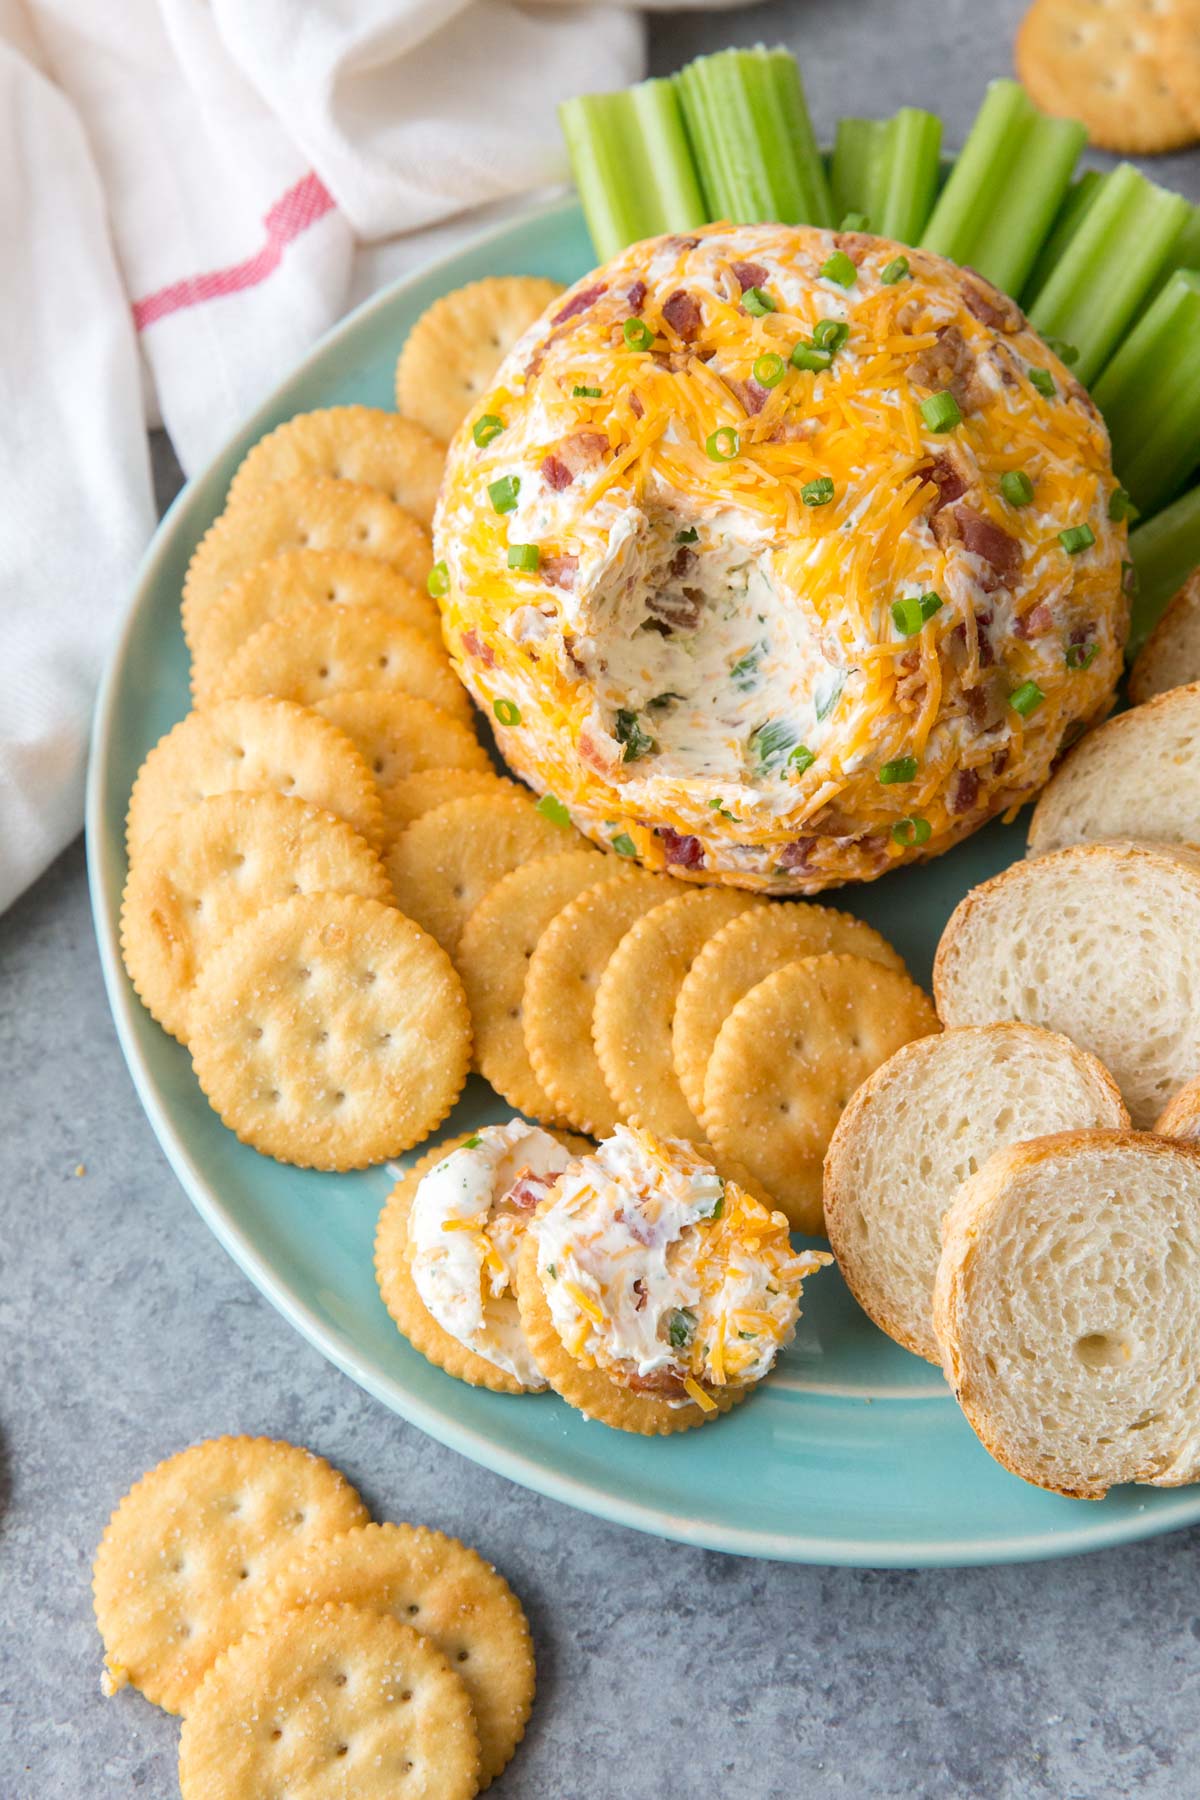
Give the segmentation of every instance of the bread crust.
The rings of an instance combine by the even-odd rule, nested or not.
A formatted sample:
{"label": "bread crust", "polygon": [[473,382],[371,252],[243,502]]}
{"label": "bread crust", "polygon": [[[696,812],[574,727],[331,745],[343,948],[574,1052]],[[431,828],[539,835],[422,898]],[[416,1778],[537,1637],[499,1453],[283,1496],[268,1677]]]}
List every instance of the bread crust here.
{"label": "bread crust", "polygon": [[823,1196],[826,1230],[840,1271],[855,1300],[878,1327],[909,1351],[938,1366],[942,1359],[933,1330],[919,1331],[897,1309],[891,1298],[890,1284],[876,1276],[873,1251],[865,1255],[848,1228],[847,1213],[852,1197],[847,1179],[847,1160],[860,1138],[879,1128],[873,1112],[886,1102],[885,1095],[907,1071],[944,1055],[951,1047],[968,1038],[979,1047],[981,1065],[995,1046],[1039,1039],[1065,1053],[1110,1104],[1116,1117],[1128,1127],[1129,1119],[1116,1082],[1098,1058],[1062,1034],[1019,1021],[1000,1021],[978,1026],[967,1026],[913,1041],[898,1050],[863,1082],[842,1114],[825,1156]]}
{"label": "bread crust", "polygon": [[[1129,677],[1128,692],[1136,707],[1195,678],[1200,678],[1200,569],[1193,572],[1172,599],[1135,660]],[[1179,676],[1180,658],[1184,668],[1191,668],[1194,674]]]}
{"label": "bread crust", "polygon": [[[1026,1459],[1008,1442],[988,1409],[988,1396],[970,1379],[965,1351],[970,1327],[967,1285],[978,1243],[1003,1207],[1012,1180],[1040,1165],[1105,1150],[1127,1150],[1140,1157],[1188,1160],[1200,1180],[1200,1149],[1134,1130],[1067,1131],[1024,1142],[996,1152],[980,1170],[964,1184],[943,1222],[943,1248],[934,1291],[934,1325],[941,1348],[943,1371],[968,1421],[986,1450],[1002,1466],[1029,1483],[1072,1498],[1102,1499],[1110,1486],[1080,1477],[1076,1482],[1058,1478]],[[1185,1485],[1200,1478],[1200,1468],[1157,1470],[1147,1464],[1130,1469],[1124,1480],[1164,1487]]]}
{"label": "bread crust", "polygon": [[1183,1087],[1171,1100],[1155,1122],[1154,1129],[1155,1134],[1177,1141],[1190,1142],[1200,1142],[1200,1075]]}

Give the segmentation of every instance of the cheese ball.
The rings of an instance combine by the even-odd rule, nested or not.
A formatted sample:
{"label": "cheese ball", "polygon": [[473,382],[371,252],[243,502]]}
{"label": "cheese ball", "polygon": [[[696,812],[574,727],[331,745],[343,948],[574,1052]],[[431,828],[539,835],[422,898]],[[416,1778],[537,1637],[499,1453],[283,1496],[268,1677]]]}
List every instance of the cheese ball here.
{"label": "cheese ball", "polygon": [[515,347],[451,446],[434,532],[445,630],[458,671],[495,726],[504,757],[535,790],[553,794],[590,838],[659,870],[778,894],[809,893],[938,853],[1038,791],[1061,748],[1108,708],[1120,671],[1129,610],[1122,570],[1126,539],[1105,429],[1089,397],[1007,297],[949,260],[869,235],[770,225],[716,226],[637,244],[561,296]]}

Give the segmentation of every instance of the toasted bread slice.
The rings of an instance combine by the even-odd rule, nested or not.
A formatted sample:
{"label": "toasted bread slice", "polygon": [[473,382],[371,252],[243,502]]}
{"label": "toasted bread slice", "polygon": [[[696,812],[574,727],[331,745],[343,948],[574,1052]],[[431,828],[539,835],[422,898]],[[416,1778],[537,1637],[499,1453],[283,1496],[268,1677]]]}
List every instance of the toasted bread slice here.
{"label": "toasted bread slice", "polygon": [[1188,1083],[1172,1098],[1155,1123],[1154,1130],[1156,1134],[1185,1142],[1200,1142],[1200,1075]]}
{"label": "toasted bread slice", "polygon": [[1068,755],[1039,798],[1030,823],[1027,855],[1039,856],[1071,844],[1132,838],[1182,844],[1200,844],[1200,781],[1197,777],[1197,760],[1200,756],[1200,685],[1199,681],[1173,690],[1117,716],[1090,732]]}
{"label": "toasted bread slice", "polygon": [[1134,703],[1139,705],[1170,689],[1200,680],[1200,570],[1196,570],[1171,601],[1134,662],[1129,679],[1129,694]]}
{"label": "toasted bread slice", "polygon": [[897,1051],[858,1088],[839,1121],[825,1158],[824,1203],[826,1228],[841,1272],[857,1301],[877,1324],[906,1348],[936,1363],[942,1360],[932,1320],[933,1287],[941,1248],[941,1220],[961,1185],[997,1148],[1066,1129],[1127,1128],[1130,1121],[1114,1080],[1099,1062],[1061,1035],[1030,1024],[1009,1022],[958,1029],[916,1040]]}
{"label": "toasted bread slice", "polygon": [[1063,1032],[1112,1071],[1135,1126],[1149,1128],[1169,1099],[1200,1069],[1200,851],[1183,847],[1129,842],[1075,846],[1013,865],[966,896],[949,919],[939,946],[933,977],[937,1010],[947,1028],[1017,1018]]}
{"label": "toasted bread slice", "polygon": [[944,1246],[935,1285],[934,1318],[946,1374],[973,1429],[994,1458],[1027,1481],[1076,1498],[1101,1498],[1110,1486],[1128,1481],[1175,1487],[1200,1478],[1200,1435],[1195,1374],[1200,1353],[1200,1150],[1143,1133],[1069,1132],[1001,1149],[962,1187],[943,1225]]}

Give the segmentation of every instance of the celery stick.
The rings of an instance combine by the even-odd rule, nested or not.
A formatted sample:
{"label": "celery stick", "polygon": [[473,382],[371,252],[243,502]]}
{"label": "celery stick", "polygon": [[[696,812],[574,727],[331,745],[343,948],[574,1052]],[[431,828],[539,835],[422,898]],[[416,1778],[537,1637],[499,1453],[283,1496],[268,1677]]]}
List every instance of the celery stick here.
{"label": "celery stick", "polygon": [[817,148],[795,59],[786,50],[730,50],[695,60],[681,71],[676,81],[709,215],[742,223],[765,221],[832,225],[833,211],[825,169]]}
{"label": "celery stick", "polygon": [[1038,111],[1019,83],[1003,79],[992,83],[952,172],[927,223],[922,240],[926,248],[973,267],[1010,294],[1020,293],[1065,195],[1074,165],[1086,139],[1086,129],[1074,121],[1050,118]]}
{"label": "celery stick", "polygon": [[1155,185],[1130,164],[1123,163],[1105,179],[1030,312],[1030,320],[1043,335],[1057,337],[1074,345],[1080,354],[1073,371],[1086,386],[1094,380],[1118,346],[1185,225],[1190,209],[1186,200]]}
{"label": "celery stick", "polygon": [[1164,264],[1150,291],[1149,299],[1154,299],[1176,269],[1200,270],[1200,207],[1192,205],[1189,210],[1189,215]]}
{"label": "celery stick", "polygon": [[698,174],[692,156],[674,83],[666,79],[652,79],[620,92],[588,95],[563,102],[558,113],[584,211],[599,261],[605,261],[634,241],[664,232],[686,230],[707,220]]}
{"label": "celery stick", "polygon": [[1176,271],[1105,369],[1092,394],[1110,430],[1114,468],[1141,513],[1149,514],[1164,505],[1179,489],[1200,461],[1200,273]]}
{"label": "celery stick", "polygon": [[1023,290],[1021,298],[1026,307],[1032,304],[1063,255],[1068,245],[1078,230],[1106,177],[1096,170],[1087,170],[1072,184],[1060,208],[1049,235],[1045,241]]}
{"label": "celery stick", "polygon": [[1138,526],[1129,538],[1130,554],[1139,583],[1129,643],[1130,654],[1136,651],[1162,614],[1171,598],[1200,562],[1200,485],[1188,491],[1154,518]]}
{"label": "celery stick", "polygon": [[915,108],[903,108],[887,121],[843,119],[838,125],[831,175],[835,218],[840,219],[853,210],[866,214],[870,231],[910,244],[915,242],[933,207],[940,170],[941,122],[933,115]]}

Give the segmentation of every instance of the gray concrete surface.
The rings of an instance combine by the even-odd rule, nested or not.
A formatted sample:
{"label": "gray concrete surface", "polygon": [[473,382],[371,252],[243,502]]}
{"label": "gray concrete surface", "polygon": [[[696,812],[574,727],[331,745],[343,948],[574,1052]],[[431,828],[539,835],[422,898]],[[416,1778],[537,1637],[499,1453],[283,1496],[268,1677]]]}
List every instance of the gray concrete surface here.
{"label": "gray concrete surface", "polygon": [[[792,1797],[1114,1800],[1200,1795],[1200,1620],[1194,1531],[1085,1559],[1021,1568],[905,1574],[782,1567],[691,1551],[602,1524],[512,1486],[457,1457],[383,1411],[309,1349],[241,1276],[187,1204],[141,1115],[109,1021],[92,939],[81,848],[76,845],[0,923],[0,1800],[105,1800],[134,1793],[164,1800],[175,1794],[176,1724],[130,1694],[103,1702],[89,1591],[90,1558],[111,1507],[139,1472],[187,1441],[224,1432],[269,1432],[312,1445],[346,1469],[380,1517],[429,1520],[477,1545],[505,1571],[529,1608],[539,1651],[540,1695],[526,1743],[495,1791],[506,1800],[647,1800],[693,1794],[764,1800]],[[802,53],[817,124],[827,132],[839,111],[881,111],[910,100],[939,108],[959,139],[989,75],[1005,71],[1018,4],[960,0],[772,5],[734,14],[673,16],[652,28],[656,68],[735,39],[785,39]],[[1197,160],[1160,163],[1164,175],[1197,192]]]}

